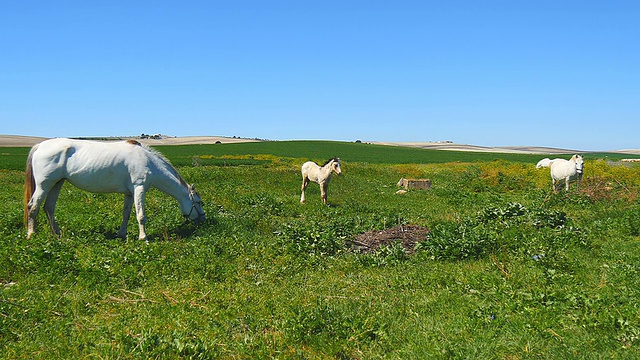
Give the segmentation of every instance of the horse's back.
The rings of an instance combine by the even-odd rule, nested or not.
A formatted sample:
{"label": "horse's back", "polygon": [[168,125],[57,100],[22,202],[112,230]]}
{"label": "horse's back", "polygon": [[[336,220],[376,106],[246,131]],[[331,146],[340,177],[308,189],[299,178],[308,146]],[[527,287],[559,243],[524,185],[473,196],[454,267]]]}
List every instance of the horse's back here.
{"label": "horse's back", "polygon": [[38,161],[50,164],[63,163],[70,167],[75,167],[85,169],[89,166],[93,168],[110,167],[127,162],[131,162],[144,157],[144,151],[141,146],[138,151],[133,143],[125,142],[103,142],[58,138],[44,141],[38,145],[34,158]]}
{"label": "horse's back", "polygon": [[303,164],[301,168],[301,171],[303,179],[308,179],[313,182],[319,182],[319,176],[321,167],[319,165],[312,161],[308,161]]}
{"label": "horse's back", "polygon": [[546,167],[550,167],[552,160],[548,158],[544,158],[537,163],[536,168]]}
{"label": "horse's back", "polygon": [[66,165],[70,156],[75,153],[74,140],[62,138],[56,138],[43,141],[33,147],[32,159],[31,160],[35,178],[52,178],[66,175]]}
{"label": "horse's back", "polygon": [[65,179],[81,189],[94,192],[129,192],[131,180],[148,173],[148,162],[146,158],[145,150],[141,147],[127,142],[102,142],[67,139],[50,139],[40,143],[34,155],[34,170],[40,173],[42,177],[47,177],[54,181]]}
{"label": "horse's back", "polygon": [[308,173],[313,170],[319,168],[319,167],[315,162],[311,161],[307,161],[302,165],[301,170],[302,174],[304,174]]}
{"label": "horse's back", "polygon": [[34,149],[33,158],[39,160],[48,160],[61,158],[68,150],[73,148],[73,140],[64,138],[56,138],[52,139],[46,140],[34,146],[33,149]]}
{"label": "horse's back", "polygon": [[551,164],[550,168],[552,178],[556,180],[560,180],[575,175],[575,167],[573,162],[569,160],[563,159],[554,159]]}

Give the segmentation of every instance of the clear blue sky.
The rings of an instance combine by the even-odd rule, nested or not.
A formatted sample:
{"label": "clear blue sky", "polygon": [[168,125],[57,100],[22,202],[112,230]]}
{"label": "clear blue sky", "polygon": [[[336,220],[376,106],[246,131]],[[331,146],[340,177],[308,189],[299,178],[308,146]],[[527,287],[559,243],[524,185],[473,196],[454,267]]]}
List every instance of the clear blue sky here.
{"label": "clear blue sky", "polygon": [[491,146],[522,145],[550,146],[583,150],[610,150],[640,147],[640,1],[426,1],[303,1],[118,1],[0,1],[0,133],[51,137],[138,135],[142,133],[160,133],[179,136],[212,135],[288,139],[316,139],[378,141],[450,141]]}

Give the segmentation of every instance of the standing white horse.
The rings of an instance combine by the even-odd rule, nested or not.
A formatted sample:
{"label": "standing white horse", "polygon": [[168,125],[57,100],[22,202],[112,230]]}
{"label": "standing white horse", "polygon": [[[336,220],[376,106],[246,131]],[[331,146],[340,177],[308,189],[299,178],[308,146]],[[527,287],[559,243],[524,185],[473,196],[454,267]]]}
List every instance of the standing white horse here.
{"label": "standing white horse", "polygon": [[583,172],[584,161],[582,156],[576,154],[569,160],[557,158],[552,160],[548,158],[542,159],[537,163],[536,168],[546,167],[550,167],[550,172],[552,180],[552,184],[554,192],[558,192],[558,184],[561,180],[565,180],[565,190],[569,191],[569,183],[571,178],[577,178],[577,189],[579,187]]}
{"label": "standing white horse", "polygon": [[172,196],[178,201],[182,214],[191,221],[205,221],[205,217],[201,199],[194,186],[186,183],[167,159],[157,152],[133,140],[111,143],[58,138],[47,140],[31,148],[27,162],[24,197],[25,207],[25,224],[27,228],[27,240],[35,233],[38,213],[42,202],[53,233],[60,235],[60,231],[54,217],[55,206],[65,179],[78,188],[95,193],[124,193],[123,221],[117,235],[126,239],[127,225],[134,203],[139,227],[139,239],[146,240],[145,224],[146,220],[144,209],[146,191],[154,187]]}
{"label": "standing white horse", "polygon": [[302,185],[302,192],[300,202],[305,204],[305,190],[309,183],[310,180],[320,185],[322,203],[327,204],[327,191],[329,183],[334,172],[339,176],[342,172],[340,166],[340,158],[331,158],[323,166],[319,166],[315,162],[309,161],[303,164],[301,170],[303,180]]}

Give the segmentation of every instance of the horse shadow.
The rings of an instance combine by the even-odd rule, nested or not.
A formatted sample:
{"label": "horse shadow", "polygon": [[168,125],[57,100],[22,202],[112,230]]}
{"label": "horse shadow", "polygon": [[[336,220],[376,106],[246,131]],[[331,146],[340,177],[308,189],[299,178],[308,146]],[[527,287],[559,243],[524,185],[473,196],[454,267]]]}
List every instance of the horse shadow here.
{"label": "horse shadow", "polygon": [[[165,242],[181,240],[192,236],[201,230],[212,226],[214,227],[218,225],[217,219],[213,218],[208,218],[204,222],[197,224],[190,221],[186,220],[176,227],[159,229],[155,232],[147,234],[146,242]],[[132,239],[131,232],[128,232],[127,238],[123,239],[117,236],[117,230],[109,230],[103,233],[106,239],[113,240],[119,240],[126,241]]]}

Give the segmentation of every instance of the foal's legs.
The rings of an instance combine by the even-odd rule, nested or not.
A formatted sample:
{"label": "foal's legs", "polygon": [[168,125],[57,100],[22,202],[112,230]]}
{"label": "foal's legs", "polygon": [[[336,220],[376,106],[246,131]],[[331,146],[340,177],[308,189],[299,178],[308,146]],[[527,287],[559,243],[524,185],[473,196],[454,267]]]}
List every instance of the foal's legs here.
{"label": "foal's legs", "polygon": [[127,229],[128,223],[134,202],[133,195],[127,194],[124,198],[123,221],[119,230],[116,236],[123,239],[126,239]]}
{"label": "foal's legs", "polygon": [[305,190],[309,183],[309,179],[308,177],[303,175],[303,180],[301,190],[302,190],[300,202],[303,203],[305,203],[306,199],[305,198]]}
{"label": "foal's legs", "polygon": [[320,182],[321,197],[322,203],[326,205],[327,203],[327,195],[328,183],[324,182],[322,182],[321,184]]}
{"label": "foal's legs", "polygon": [[44,206],[44,210],[49,222],[51,230],[55,235],[60,235],[60,231],[57,223],[54,216],[56,204],[62,187],[64,183],[64,179],[59,181],[52,187],[47,196]]}

